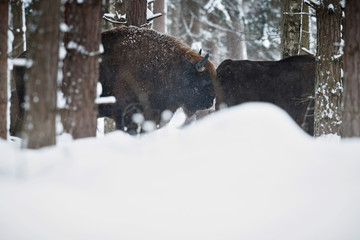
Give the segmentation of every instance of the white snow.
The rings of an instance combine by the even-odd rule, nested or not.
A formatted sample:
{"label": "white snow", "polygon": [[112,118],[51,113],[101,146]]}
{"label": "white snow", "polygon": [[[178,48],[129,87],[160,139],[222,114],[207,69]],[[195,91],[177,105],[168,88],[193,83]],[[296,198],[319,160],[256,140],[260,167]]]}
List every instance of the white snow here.
{"label": "white snow", "polygon": [[60,141],[57,146],[35,151],[19,149],[19,143],[0,140],[0,235],[2,240],[24,239],[51,240],[147,239],[161,240],[264,239],[292,240],[345,239],[360,239],[360,139],[335,142],[318,141],[304,134],[285,112],[270,104],[249,103],[215,113],[183,129],[175,128],[171,121],[165,128],[140,137],[132,137],[122,132],[115,132],[100,138]]}
{"label": "white snow", "polygon": [[106,97],[97,97],[95,100],[95,104],[105,104],[116,103],[116,98],[113,96],[110,96]]}

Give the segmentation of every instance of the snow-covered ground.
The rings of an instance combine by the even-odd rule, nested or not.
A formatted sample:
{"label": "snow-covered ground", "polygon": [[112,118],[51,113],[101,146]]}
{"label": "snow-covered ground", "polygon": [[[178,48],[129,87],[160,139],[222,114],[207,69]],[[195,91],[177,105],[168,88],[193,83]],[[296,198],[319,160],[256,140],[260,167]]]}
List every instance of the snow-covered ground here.
{"label": "snow-covered ground", "polygon": [[101,239],[142,240],[167,240],[258,239],[295,240],[360,239],[360,139],[330,142],[315,140],[301,131],[284,111],[269,104],[249,103],[213,114],[183,129],[176,128],[176,119],[165,128],[138,138],[129,136],[121,132],[114,132],[101,138],[72,141],[60,141],[57,146],[36,151],[20,150],[17,144],[0,140],[0,240],[97,240]]}

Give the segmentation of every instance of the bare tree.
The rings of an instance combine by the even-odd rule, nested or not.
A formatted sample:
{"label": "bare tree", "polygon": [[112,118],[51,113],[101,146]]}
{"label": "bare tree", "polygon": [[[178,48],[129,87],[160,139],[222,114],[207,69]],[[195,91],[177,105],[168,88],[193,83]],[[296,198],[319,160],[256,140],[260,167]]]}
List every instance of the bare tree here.
{"label": "bare tree", "polygon": [[344,100],[343,122],[342,129],[343,127],[342,137],[360,137],[360,24],[359,26],[360,20],[360,1],[356,0],[347,0],[345,10],[345,29],[344,68],[344,95],[343,102]]}
{"label": "bare tree", "polygon": [[33,12],[30,24],[29,33],[32,40],[29,49],[29,58],[27,62],[28,69],[26,70],[25,81],[27,84],[25,102],[24,135],[23,147],[30,148],[38,148],[56,144],[55,134],[56,136],[55,121],[57,111],[56,107],[57,85],[58,54],[59,50],[59,40],[60,12],[61,0],[44,1],[40,0],[33,0]]}
{"label": "bare tree", "polygon": [[303,49],[309,49],[310,36],[309,33],[309,12],[308,5],[304,5],[304,0],[281,0],[281,11],[282,15],[281,24],[281,29],[282,37],[281,35],[282,56],[283,58],[296,55],[301,55],[299,54],[304,53]]}
{"label": "bare tree", "polygon": [[312,2],[316,10],[318,43],[317,48],[317,59],[315,91],[315,109],[314,116],[315,124],[314,135],[319,136],[329,134],[333,134],[340,135],[342,116],[341,107],[341,103],[343,87],[341,76],[341,56],[340,52],[341,32],[342,10],[339,0],[320,0],[317,5],[313,0]]}
{"label": "bare tree", "polygon": [[126,13],[127,25],[130,26],[130,25],[137,26],[145,26],[147,22],[147,0],[133,0],[129,1],[126,1]]}
{"label": "bare tree", "polygon": [[96,136],[97,111],[97,107],[95,103],[96,93],[96,89],[99,73],[99,60],[100,50],[99,50],[101,35],[101,1],[95,0],[89,0],[82,3],[77,3],[77,1],[69,1],[66,5],[66,20],[69,30],[65,35],[64,42],[67,54],[64,61],[64,75],[62,88],[66,102],[66,109],[62,115],[63,119],[64,129],[72,135],[74,139]]}
{"label": "bare tree", "polygon": [[7,49],[8,23],[8,10],[9,4],[8,0],[0,0],[0,117],[0,138],[7,139],[7,97],[8,99],[7,92],[7,60],[8,58],[7,53],[8,47]]}

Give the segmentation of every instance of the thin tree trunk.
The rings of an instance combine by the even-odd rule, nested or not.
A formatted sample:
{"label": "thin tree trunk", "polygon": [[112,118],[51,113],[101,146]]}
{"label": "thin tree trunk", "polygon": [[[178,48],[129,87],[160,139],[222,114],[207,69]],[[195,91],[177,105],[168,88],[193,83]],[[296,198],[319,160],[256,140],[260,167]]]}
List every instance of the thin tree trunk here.
{"label": "thin tree trunk", "polygon": [[[11,8],[11,19],[14,38],[12,45],[12,52],[11,57],[14,58],[19,57],[20,54],[24,52],[25,48],[25,35],[23,23],[24,23],[24,17],[23,13],[24,9],[23,2],[20,0],[10,0]],[[10,134],[16,135],[16,132],[19,132],[21,127],[22,127],[18,120],[20,117],[20,105],[17,94],[15,80],[12,74],[10,76],[11,98],[10,103],[11,101],[10,112]]]}
{"label": "thin tree trunk", "polygon": [[282,15],[281,24],[281,31],[282,35],[281,39],[282,53],[282,59],[291,56],[298,55],[300,46],[301,36],[301,0],[281,0],[281,11]]}
{"label": "thin tree trunk", "polygon": [[14,38],[12,46],[12,52],[11,57],[14,58],[18,57],[20,54],[24,52],[24,44],[25,36],[24,38],[23,17],[23,4],[21,0],[12,0],[10,1],[11,5],[12,25],[13,30]]}
{"label": "thin tree trunk", "polygon": [[129,1],[126,1],[126,11],[127,25],[131,27],[131,25],[140,27],[144,26],[147,22],[147,0],[133,0]]}
{"label": "thin tree trunk", "polygon": [[242,0],[230,0],[232,1],[227,1],[230,3],[229,8],[231,11],[229,9],[230,16],[232,23],[233,29],[232,27],[233,32],[228,31],[226,34],[227,38],[228,57],[232,59],[239,59],[243,60],[247,59],[247,53],[246,48],[245,39],[243,36],[244,32],[244,26],[243,22],[241,18],[242,3]]}
{"label": "thin tree trunk", "polygon": [[156,0],[154,3],[154,14],[157,13],[161,13],[162,15],[163,16],[154,19],[153,22],[153,29],[160,32],[165,32],[165,18],[166,20],[165,13],[165,1],[163,0]]}
{"label": "thin tree trunk", "polygon": [[314,135],[318,136],[330,134],[340,135],[342,117],[341,108],[342,91],[343,87],[341,76],[341,65],[339,48],[341,40],[341,24],[342,10],[338,0],[321,0],[319,6],[316,10],[317,22],[317,36],[318,34],[317,57],[318,61],[316,69],[315,98],[315,109],[314,116],[315,124]]}
{"label": "thin tree trunk", "polygon": [[74,1],[67,4],[66,9],[66,22],[70,30],[65,36],[64,42],[67,53],[64,63],[64,67],[63,92],[66,99],[67,107],[65,112],[63,121],[65,130],[71,134],[74,139],[96,136],[97,112],[97,107],[95,103],[96,93],[96,89],[99,73],[99,57],[100,53],[99,49],[101,34],[100,24],[101,14],[101,1],[95,0],[89,0],[80,4]]}
{"label": "thin tree trunk", "polygon": [[[299,55],[303,54],[307,54],[310,50],[310,23],[309,6],[303,2],[305,1],[303,0],[302,1],[302,8],[301,12],[303,13],[301,16],[301,31],[300,38]],[[304,51],[303,48],[304,48],[308,51]]]}
{"label": "thin tree trunk", "polygon": [[360,24],[360,1],[356,0],[346,0],[345,17],[345,37],[344,60],[344,95],[343,128],[342,137],[360,137]]}
{"label": "thin tree trunk", "polygon": [[42,0],[33,0],[34,7],[32,19],[30,23],[30,37],[32,40],[29,49],[29,56],[28,63],[29,67],[26,72],[25,82],[27,82],[26,95],[26,102],[24,124],[24,135],[23,147],[30,148],[38,148],[56,144],[56,137],[55,120],[57,111],[56,107],[58,58],[59,46],[59,40],[60,10],[61,0],[44,1]]}
{"label": "thin tree trunk", "polygon": [[8,46],[7,48],[8,16],[8,10],[9,4],[8,0],[0,0],[0,138],[7,139],[7,97],[8,99],[7,88],[8,83],[7,76],[7,61],[8,57],[7,54]]}
{"label": "thin tree trunk", "polygon": [[30,25],[33,17],[33,13],[34,5],[33,1],[29,1],[31,2],[28,2],[25,8],[25,17],[26,33],[25,31],[26,37],[26,43],[25,50],[29,49],[30,45],[31,47],[32,41],[30,31]]}

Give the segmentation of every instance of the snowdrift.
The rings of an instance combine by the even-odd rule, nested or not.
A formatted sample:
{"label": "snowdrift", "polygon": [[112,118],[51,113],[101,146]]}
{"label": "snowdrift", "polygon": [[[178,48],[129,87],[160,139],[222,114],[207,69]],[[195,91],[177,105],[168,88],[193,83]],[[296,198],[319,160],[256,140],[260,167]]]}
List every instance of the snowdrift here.
{"label": "snowdrift", "polygon": [[329,142],[318,141],[303,133],[286,113],[271,104],[248,103],[213,114],[181,130],[177,128],[176,119],[165,128],[138,138],[132,137],[120,132],[110,134],[102,138],[60,142],[58,146],[37,151],[21,150],[13,143],[0,141],[0,235],[3,240],[22,239],[46,240],[81,239],[165,240],[258,239],[317,239],[360,239],[360,140]]}

